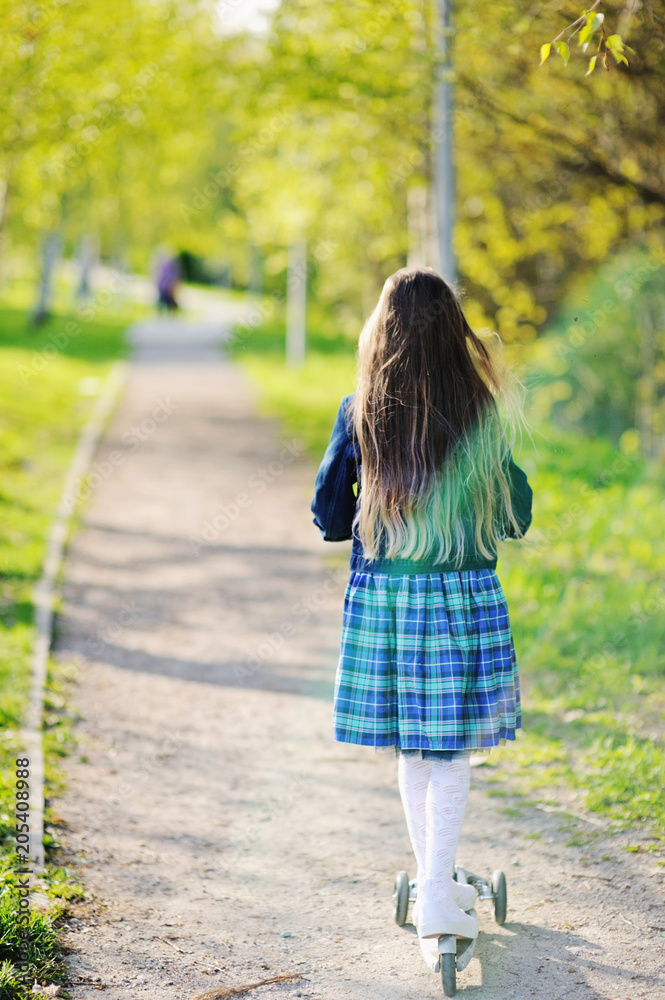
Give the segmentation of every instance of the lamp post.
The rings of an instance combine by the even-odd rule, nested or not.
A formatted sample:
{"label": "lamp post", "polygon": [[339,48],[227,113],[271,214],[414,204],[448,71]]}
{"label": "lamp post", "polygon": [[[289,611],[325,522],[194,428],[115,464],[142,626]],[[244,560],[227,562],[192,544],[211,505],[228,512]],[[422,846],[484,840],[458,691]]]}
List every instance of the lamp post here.
{"label": "lamp post", "polygon": [[455,202],[456,188],[453,149],[454,132],[453,125],[453,96],[451,46],[452,18],[452,0],[438,0],[438,50],[439,58],[435,84],[433,125],[434,150],[433,175],[440,273],[449,284],[455,285],[457,278],[457,266],[453,245],[453,232],[455,217]]}

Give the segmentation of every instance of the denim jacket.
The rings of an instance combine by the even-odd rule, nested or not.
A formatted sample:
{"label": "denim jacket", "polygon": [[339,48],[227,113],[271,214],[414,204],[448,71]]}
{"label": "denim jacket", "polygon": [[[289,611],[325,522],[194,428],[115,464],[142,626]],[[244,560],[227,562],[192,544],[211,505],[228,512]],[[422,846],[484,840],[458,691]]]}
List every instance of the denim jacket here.
{"label": "denim jacket", "polygon": [[[437,573],[476,569],[495,569],[498,557],[488,558],[477,552],[472,543],[461,565],[423,560],[367,559],[364,555],[362,545],[353,525],[357,501],[354,485],[359,484],[360,472],[359,448],[352,437],[347,419],[347,408],[354,395],[343,397],[340,404],[331,437],[316,477],[314,498],[311,507],[314,523],[321,531],[325,541],[340,541],[353,539],[350,567],[352,571],[400,574],[417,573]],[[513,508],[517,522],[523,535],[530,525],[532,516],[532,492],[525,473],[514,462],[511,454],[508,468]],[[515,537],[514,527],[508,524],[505,537]]]}

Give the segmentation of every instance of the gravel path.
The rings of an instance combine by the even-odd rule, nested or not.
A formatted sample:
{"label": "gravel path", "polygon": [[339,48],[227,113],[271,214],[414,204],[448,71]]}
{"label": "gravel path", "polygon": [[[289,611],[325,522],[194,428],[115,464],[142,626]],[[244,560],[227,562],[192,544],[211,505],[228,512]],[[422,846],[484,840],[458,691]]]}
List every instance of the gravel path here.
{"label": "gravel path", "polygon": [[[442,996],[439,977],[425,967],[412,926],[395,927],[390,900],[395,870],[414,870],[398,795],[394,758],[332,742],[330,714],[348,548],[323,545],[311,521],[312,463],[275,423],[255,416],[255,400],[240,371],[217,355],[206,332],[187,327],[188,349],[175,347],[171,322],[163,342],[154,323],[140,343],[122,403],[96,460],[97,484],[69,551],[55,655],[81,663],[74,699],[80,714],[77,751],[65,762],[67,794],[56,803],[63,854],[89,892],[64,930],[76,1000],[144,998],[172,1000],[293,972],[301,978],[262,987],[249,995],[334,1000],[400,1000]],[[462,997],[558,1000],[665,998],[665,928],[661,868],[646,854],[625,853],[625,840],[565,815],[490,794],[493,764],[476,768],[458,861],[481,874],[505,868],[509,887],[509,917],[503,929],[494,924],[488,904],[479,904],[481,933],[475,958],[457,979]]]}

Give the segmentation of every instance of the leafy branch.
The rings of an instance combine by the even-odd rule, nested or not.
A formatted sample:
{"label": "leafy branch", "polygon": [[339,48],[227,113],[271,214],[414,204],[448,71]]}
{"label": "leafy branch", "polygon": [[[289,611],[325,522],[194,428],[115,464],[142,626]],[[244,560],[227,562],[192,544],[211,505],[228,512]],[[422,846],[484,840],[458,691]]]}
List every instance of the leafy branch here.
{"label": "leafy branch", "polygon": [[597,1],[577,19],[565,27],[552,41],[544,43],[540,49],[541,65],[547,60],[553,48],[561,57],[566,67],[570,57],[570,43],[574,36],[578,35],[578,44],[584,54],[588,51],[589,45],[596,41],[595,37],[597,34],[597,47],[595,53],[590,57],[586,76],[593,72],[599,57],[605,69],[609,70],[609,54],[611,53],[617,63],[629,64],[625,51],[634,54],[634,50],[626,44],[619,33],[608,34],[605,27],[605,15],[599,10],[602,0]]}

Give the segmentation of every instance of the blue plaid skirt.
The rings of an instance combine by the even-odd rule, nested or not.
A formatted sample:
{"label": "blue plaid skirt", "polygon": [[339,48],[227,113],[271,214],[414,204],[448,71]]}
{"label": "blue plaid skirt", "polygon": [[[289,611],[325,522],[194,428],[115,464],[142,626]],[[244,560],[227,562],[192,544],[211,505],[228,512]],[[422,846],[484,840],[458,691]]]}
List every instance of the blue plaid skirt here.
{"label": "blue plaid skirt", "polygon": [[485,749],[514,738],[521,723],[519,680],[507,605],[496,571],[488,569],[442,573],[399,575],[352,572],[345,594],[340,658],[336,673],[333,714],[334,737],[337,741],[377,747],[392,746],[402,750],[439,751],[464,751]]}

